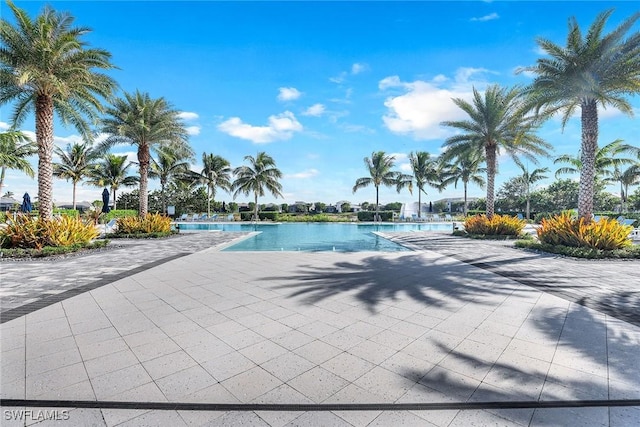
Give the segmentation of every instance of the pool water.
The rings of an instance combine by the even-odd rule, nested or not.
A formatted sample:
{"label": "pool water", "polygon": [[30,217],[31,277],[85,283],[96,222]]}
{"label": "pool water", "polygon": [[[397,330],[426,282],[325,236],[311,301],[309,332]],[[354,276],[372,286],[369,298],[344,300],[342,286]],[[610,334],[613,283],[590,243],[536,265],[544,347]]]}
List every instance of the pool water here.
{"label": "pool water", "polygon": [[250,237],[224,249],[224,251],[330,251],[343,252],[374,251],[389,252],[405,251],[409,249],[378,236],[374,232],[419,231],[452,231],[452,224],[433,223],[391,224],[352,223],[234,223],[178,223],[181,232],[211,231],[255,231],[259,233],[254,236]]}

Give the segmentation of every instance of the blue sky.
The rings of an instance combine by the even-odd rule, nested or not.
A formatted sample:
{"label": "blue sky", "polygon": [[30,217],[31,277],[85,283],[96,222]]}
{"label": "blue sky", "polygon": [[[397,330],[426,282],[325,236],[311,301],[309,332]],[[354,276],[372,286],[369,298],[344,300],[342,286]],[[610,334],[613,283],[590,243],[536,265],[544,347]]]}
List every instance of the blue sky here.
{"label": "blue sky", "polygon": [[[264,150],[273,157],[283,173],[283,200],[267,196],[259,202],[321,201],[326,203],[375,201],[374,187],[351,191],[356,179],[367,175],[363,159],[379,149],[395,156],[397,169],[409,172],[407,156],[411,151],[427,151],[436,156],[452,131],[439,125],[442,121],[464,118],[451,101],[452,97],[469,98],[473,86],[480,90],[493,83],[504,85],[527,84],[531,77],[513,72],[519,67],[531,65],[542,55],[534,41],[540,36],[564,45],[568,18],[575,15],[582,28],[587,28],[599,12],[615,7],[609,30],[638,10],[636,2],[591,1],[547,2],[504,1],[378,2],[322,2],[100,1],[48,2],[55,10],[71,12],[77,24],[94,30],[84,40],[113,54],[112,61],[119,69],[111,73],[123,91],[146,91],[153,97],[165,97],[183,115],[198,162],[193,167],[198,170],[203,152],[222,155],[235,167],[241,165],[244,157]],[[601,111],[600,145],[619,139],[638,146],[640,97],[633,97],[636,118],[630,118],[615,110]],[[550,120],[540,131],[540,136],[555,146],[554,155],[577,154],[580,142],[579,119],[572,119],[562,133],[559,120]],[[37,194],[37,182],[15,171],[8,171],[4,192]],[[418,195],[381,188],[381,203],[416,201]],[[497,187],[520,171],[507,157],[500,157]],[[74,129],[55,124],[56,144],[62,146],[79,139]],[[54,199],[56,203],[71,201],[71,185],[62,179],[54,182]],[[423,201],[462,196],[462,188],[451,187],[440,193],[432,189]],[[78,200],[100,200],[101,189],[78,186]],[[48,3],[37,1],[15,1],[33,17]],[[6,105],[0,109],[0,129],[7,126],[12,106]],[[114,152],[127,153],[135,160],[133,147],[119,146]],[[26,132],[35,129],[32,117],[22,126]],[[484,190],[472,187],[470,196],[484,196]],[[5,19],[12,19],[4,2],[0,11]],[[232,200],[231,195],[219,191],[217,200]],[[547,159],[541,164],[556,169]],[[237,202],[251,201],[240,195]]]}

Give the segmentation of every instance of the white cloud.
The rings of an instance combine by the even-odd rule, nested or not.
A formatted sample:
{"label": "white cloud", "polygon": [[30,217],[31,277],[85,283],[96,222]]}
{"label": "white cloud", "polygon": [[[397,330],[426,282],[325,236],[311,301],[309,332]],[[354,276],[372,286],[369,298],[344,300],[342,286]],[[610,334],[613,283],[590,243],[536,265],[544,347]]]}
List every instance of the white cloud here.
{"label": "white cloud", "polygon": [[200,133],[201,127],[199,126],[188,126],[190,127],[186,127],[186,130],[189,135],[199,135]]}
{"label": "white cloud", "polygon": [[367,64],[359,63],[354,63],[352,66],[351,70],[351,74],[354,75],[356,75],[368,69],[368,68]]}
{"label": "white cloud", "polygon": [[255,143],[267,143],[279,140],[286,140],[291,138],[294,132],[302,131],[303,127],[289,110],[283,113],[270,116],[268,120],[268,126],[254,126],[249,124],[243,123],[239,117],[233,117],[219,124],[217,128],[221,131],[235,137],[243,139],[249,140]]}
{"label": "white cloud", "polygon": [[315,169],[309,169],[302,172],[291,174],[289,174],[285,175],[285,178],[300,179],[306,179],[314,177],[318,175],[319,171]]}
{"label": "white cloud", "polygon": [[279,93],[277,97],[278,101],[290,101],[298,99],[302,94],[300,91],[295,88],[291,87],[282,87],[280,88],[279,89]]}
{"label": "white cloud", "polygon": [[308,116],[320,117],[325,111],[326,107],[322,104],[318,103],[307,108],[301,115]]}
{"label": "white cloud", "polygon": [[456,71],[454,81],[450,82],[447,78],[441,75],[428,82],[419,80],[412,82],[402,82],[398,76],[390,76],[383,79],[379,82],[379,88],[384,91],[391,89],[400,90],[402,94],[387,97],[384,103],[388,110],[382,118],[385,125],[391,132],[400,134],[409,135],[418,140],[441,139],[451,135],[452,130],[439,126],[442,121],[458,120],[465,118],[465,113],[453,103],[452,98],[472,99],[472,86],[475,86],[480,91],[487,83],[480,79],[472,81],[472,77],[489,71],[481,68],[462,68]]}
{"label": "white cloud", "polygon": [[474,17],[469,20],[471,21],[484,22],[492,20],[499,19],[499,15],[495,12],[481,17]]}
{"label": "white cloud", "polygon": [[334,83],[340,84],[344,82],[347,76],[347,73],[345,72],[341,72],[338,76],[332,77],[329,78],[330,81]]}
{"label": "white cloud", "polygon": [[0,130],[3,131],[9,129],[10,127],[8,123],[0,121]]}
{"label": "white cloud", "polygon": [[193,112],[188,112],[184,111],[186,112],[180,112],[178,115],[178,117],[184,120],[188,121],[195,120],[199,118],[199,116],[197,113]]}

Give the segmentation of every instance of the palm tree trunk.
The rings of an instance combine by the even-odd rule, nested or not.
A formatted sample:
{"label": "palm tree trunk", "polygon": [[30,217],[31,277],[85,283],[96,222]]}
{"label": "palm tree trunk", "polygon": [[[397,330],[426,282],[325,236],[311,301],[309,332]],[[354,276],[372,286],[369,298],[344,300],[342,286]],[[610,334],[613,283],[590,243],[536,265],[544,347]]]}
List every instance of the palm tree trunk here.
{"label": "palm tree trunk", "polygon": [[43,95],[37,95],[35,110],[36,116],[36,138],[38,146],[38,190],[39,212],[40,217],[48,219],[52,217],[53,201],[52,202],[53,179],[53,169],[52,156],[54,144],[53,101],[51,97]]}
{"label": "palm tree trunk", "polygon": [[494,144],[490,142],[486,147],[487,180],[486,214],[487,218],[492,218],[494,214],[495,197],[494,195],[496,166],[496,148]]}
{"label": "palm tree trunk", "polygon": [[530,191],[529,184],[527,183],[526,202],[526,219],[529,220],[530,220]]}
{"label": "palm tree trunk", "polygon": [[376,186],[376,206],[374,222],[377,222],[379,219],[379,188],[380,187]]}
{"label": "palm tree trunk", "polygon": [[166,180],[162,179],[160,180],[161,186],[162,206],[162,210],[165,215],[167,212],[167,207],[165,190]]}
{"label": "palm tree trunk", "polygon": [[139,216],[142,217],[146,216],[148,209],[148,182],[149,156],[150,158],[148,146],[144,145],[140,145],[138,152],[139,167],[140,179],[140,187],[139,195],[140,199],[139,204]]}
{"label": "palm tree trunk", "polygon": [[113,203],[113,210],[116,210],[116,189],[114,188],[112,188],[112,193],[113,193],[112,197]]}
{"label": "palm tree trunk", "polygon": [[207,186],[207,214],[209,218],[211,215],[211,195],[210,186]]}
{"label": "palm tree trunk", "polygon": [[467,182],[463,182],[464,192],[464,202],[463,213],[465,218],[466,218],[468,210],[467,198],[468,190]]}
{"label": "palm tree trunk", "polygon": [[420,188],[418,188],[418,215],[417,213],[418,218],[421,218],[421,193],[422,189]]}
{"label": "palm tree trunk", "polygon": [[4,182],[6,170],[6,167],[3,166],[0,171],[0,195],[2,194],[1,192]]}
{"label": "palm tree trunk", "polygon": [[598,144],[598,114],[596,100],[587,100],[582,102],[581,106],[582,110],[581,117],[582,132],[581,155],[582,170],[580,176],[580,181],[578,207],[579,216],[587,220],[591,220],[593,213],[593,208],[595,188],[595,160]]}
{"label": "palm tree trunk", "polygon": [[257,221],[258,219],[258,193],[256,192],[254,192],[254,204],[255,202],[254,211],[254,220]]}
{"label": "palm tree trunk", "polygon": [[74,180],[72,190],[72,209],[75,210],[76,208],[76,194],[77,184]]}

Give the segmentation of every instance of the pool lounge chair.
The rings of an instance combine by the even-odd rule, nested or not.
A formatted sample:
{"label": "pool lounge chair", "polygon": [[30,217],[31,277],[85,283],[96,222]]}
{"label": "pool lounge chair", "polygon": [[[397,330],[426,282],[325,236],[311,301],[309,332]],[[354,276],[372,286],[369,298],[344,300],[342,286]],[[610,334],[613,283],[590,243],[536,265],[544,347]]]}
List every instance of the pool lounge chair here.
{"label": "pool lounge chair", "polygon": [[640,227],[633,229],[630,234],[629,237],[631,240],[640,240]]}
{"label": "pool lounge chair", "polygon": [[234,220],[234,216],[233,214],[229,214],[228,216],[227,214],[227,221],[234,221],[235,219]]}
{"label": "pool lounge chair", "polygon": [[439,215],[440,214],[433,214],[432,219],[432,221],[441,221],[441,219]]}
{"label": "pool lounge chair", "polygon": [[445,214],[445,221],[453,221],[453,217],[449,214]]}
{"label": "pool lounge chair", "polygon": [[188,219],[188,214],[184,213],[185,214],[182,214],[180,218],[177,220],[182,221],[187,221]]}

